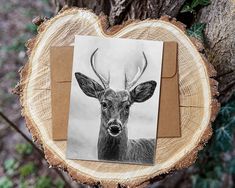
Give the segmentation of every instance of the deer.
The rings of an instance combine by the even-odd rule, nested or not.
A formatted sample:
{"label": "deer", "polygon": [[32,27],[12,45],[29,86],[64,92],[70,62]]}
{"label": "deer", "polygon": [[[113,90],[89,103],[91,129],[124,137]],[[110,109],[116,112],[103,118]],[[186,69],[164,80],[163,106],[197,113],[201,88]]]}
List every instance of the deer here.
{"label": "deer", "polygon": [[98,156],[98,160],[104,160],[119,161],[135,163],[153,163],[155,147],[155,139],[147,139],[143,138],[137,139],[128,139],[128,130],[127,126],[131,106],[135,103],[141,103],[151,98],[154,93],[157,83],[156,81],[152,80],[141,83],[133,89],[132,88],[137,82],[143,74],[148,64],[145,53],[143,51],[144,65],[141,71],[138,65],[138,71],[132,80],[128,81],[125,73],[125,90],[115,91],[109,87],[110,77],[105,78],[96,71],[94,57],[98,50],[98,47],[91,55],[90,60],[90,64],[93,71],[100,81],[101,81],[102,85],[93,79],[88,77],[80,72],[75,72],[76,79],[81,89],[85,95],[98,99],[101,106],[101,115],[100,128],[97,146]]}

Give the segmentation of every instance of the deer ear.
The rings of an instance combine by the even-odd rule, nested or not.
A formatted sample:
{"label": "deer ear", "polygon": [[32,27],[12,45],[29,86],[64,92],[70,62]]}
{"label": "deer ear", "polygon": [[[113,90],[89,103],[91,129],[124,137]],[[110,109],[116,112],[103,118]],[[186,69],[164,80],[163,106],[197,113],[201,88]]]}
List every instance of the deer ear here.
{"label": "deer ear", "polygon": [[77,72],[76,71],[75,76],[79,85],[81,89],[87,96],[92,97],[99,99],[101,95],[104,91],[104,89],[99,83],[92,79],[79,72]]}
{"label": "deer ear", "polygon": [[149,82],[145,82],[138,85],[130,92],[132,104],[134,102],[143,102],[147,100],[152,97],[153,94],[155,90],[157,84],[156,81],[147,81]]}

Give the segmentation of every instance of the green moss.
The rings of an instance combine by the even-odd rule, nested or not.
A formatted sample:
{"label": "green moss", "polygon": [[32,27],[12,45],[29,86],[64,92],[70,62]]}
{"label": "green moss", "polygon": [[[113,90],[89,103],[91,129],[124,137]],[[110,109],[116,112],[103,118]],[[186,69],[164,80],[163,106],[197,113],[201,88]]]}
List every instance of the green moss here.
{"label": "green moss", "polygon": [[25,177],[30,175],[31,174],[35,172],[36,168],[33,162],[30,162],[24,165],[19,168],[19,172],[21,177]]}

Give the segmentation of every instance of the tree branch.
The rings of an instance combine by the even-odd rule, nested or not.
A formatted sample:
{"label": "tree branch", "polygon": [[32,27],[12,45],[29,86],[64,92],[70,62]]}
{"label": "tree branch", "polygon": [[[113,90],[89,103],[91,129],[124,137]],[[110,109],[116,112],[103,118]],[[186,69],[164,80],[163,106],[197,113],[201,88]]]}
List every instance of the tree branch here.
{"label": "tree branch", "polygon": [[[41,149],[39,149],[35,143],[30,139],[27,136],[27,135],[20,130],[17,125],[16,125],[10,120],[9,120],[7,116],[5,116],[0,110],[0,116],[7,122],[10,127],[11,127],[18,133],[29,143],[33,146],[35,150],[39,153],[41,158],[45,160],[44,154]],[[56,168],[53,168],[58,175],[63,179],[66,185],[66,187],[71,188],[71,186],[69,182],[68,182],[64,176],[61,171]]]}

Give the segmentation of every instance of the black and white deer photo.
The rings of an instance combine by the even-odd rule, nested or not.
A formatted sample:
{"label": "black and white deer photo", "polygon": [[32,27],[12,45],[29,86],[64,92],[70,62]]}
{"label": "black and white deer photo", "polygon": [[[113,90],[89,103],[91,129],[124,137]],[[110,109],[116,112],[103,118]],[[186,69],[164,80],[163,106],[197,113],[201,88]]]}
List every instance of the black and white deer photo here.
{"label": "black and white deer photo", "polygon": [[159,99],[159,95],[160,91],[163,42],[157,41],[110,38],[103,38],[88,36],[76,36],[75,39],[72,76],[70,103],[69,125],[68,132],[67,159],[96,160],[142,164],[153,164],[155,160],[156,141],[158,117]]}

